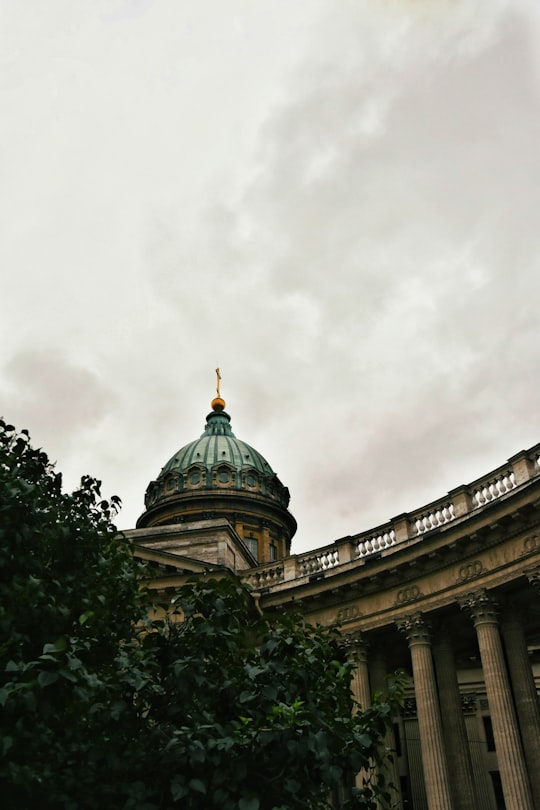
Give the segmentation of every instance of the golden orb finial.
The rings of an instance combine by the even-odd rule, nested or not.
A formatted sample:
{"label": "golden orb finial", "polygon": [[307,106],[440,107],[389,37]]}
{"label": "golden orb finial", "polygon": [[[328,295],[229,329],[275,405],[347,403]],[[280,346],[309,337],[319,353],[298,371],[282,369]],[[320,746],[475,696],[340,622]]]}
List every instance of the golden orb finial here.
{"label": "golden orb finial", "polygon": [[213,399],[211,403],[211,407],[213,411],[220,412],[224,410],[226,405],[225,400],[221,397],[220,388],[221,376],[220,367],[216,368],[217,382],[216,387],[217,397]]}

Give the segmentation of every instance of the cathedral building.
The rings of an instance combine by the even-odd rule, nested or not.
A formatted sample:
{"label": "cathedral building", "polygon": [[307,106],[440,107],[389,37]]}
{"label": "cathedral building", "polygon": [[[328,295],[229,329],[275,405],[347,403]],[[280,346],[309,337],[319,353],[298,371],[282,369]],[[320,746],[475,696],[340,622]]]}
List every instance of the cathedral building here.
{"label": "cathedral building", "polygon": [[290,554],[296,522],[288,509],[289,493],[263,455],[234,435],[218,385],[218,395],[213,401],[202,436],[177,450],[146,490],[145,509],[133,530],[126,532],[138,556],[149,564],[157,602],[170,603],[176,588],[194,574],[235,575],[248,584],[263,610],[301,609],[311,623],[339,624],[356,665],[352,689],[361,706],[369,706],[373,692],[385,690],[386,674],[402,667],[413,676],[402,713],[395,718],[386,743],[395,754],[387,775],[399,789],[395,806],[401,810],[533,810],[540,807],[540,714],[538,696],[540,681],[540,444],[520,452],[497,469],[419,509],[393,518],[387,523],[301,555]]}

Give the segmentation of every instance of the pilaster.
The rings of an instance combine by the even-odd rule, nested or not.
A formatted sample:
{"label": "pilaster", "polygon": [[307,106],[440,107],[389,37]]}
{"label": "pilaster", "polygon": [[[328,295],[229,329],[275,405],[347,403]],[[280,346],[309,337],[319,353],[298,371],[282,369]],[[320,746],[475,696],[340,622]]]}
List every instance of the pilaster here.
{"label": "pilaster", "polygon": [[452,490],[448,493],[454,506],[454,514],[456,518],[466,515],[472,508],[472,500],[468,487],[464,485],[460,485]]}
{"label": "pilaster", "polygon": [[534,477],[535,472],[534,467],[534,461],[528,456],[527,451],[521,451],[508,460],[512,467],[516,483],[518,485],[527,481]]}

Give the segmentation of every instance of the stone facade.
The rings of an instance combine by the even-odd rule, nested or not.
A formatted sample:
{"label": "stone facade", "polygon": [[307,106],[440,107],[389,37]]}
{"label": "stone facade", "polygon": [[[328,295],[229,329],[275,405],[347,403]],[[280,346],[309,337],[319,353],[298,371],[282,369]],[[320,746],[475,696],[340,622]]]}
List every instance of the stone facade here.
{"label": "stone facade", "polygon": [[367,705],[374,690],[384,689],[385,673],[402,667],[413,676],[405,707],[386,743],[396,752],[390,776],[399,788],[395,806],[404,810],[531,810],[540,807],[540,715],[538,699],[540,673],[540,447],[536,445],[485,476],[412,513],[401,515],[383,525],[305,554],[288,556],[257,566],[237,532],[225,521],[185,523],[180,527],[141,528],[129,533],[137,554],[157,567],[152,584],[159,598],[169,598],[184,577],[199,570],[221,575],[234,573],[250,586],[263,611],[286,610],[299,604],[311,623],[339,624],[358,667],[352,686],[359,703]]}

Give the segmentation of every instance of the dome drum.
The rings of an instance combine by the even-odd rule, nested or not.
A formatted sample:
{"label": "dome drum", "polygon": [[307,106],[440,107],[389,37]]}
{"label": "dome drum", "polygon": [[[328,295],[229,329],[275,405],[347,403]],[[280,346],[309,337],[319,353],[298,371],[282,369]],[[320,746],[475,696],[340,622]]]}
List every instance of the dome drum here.
{"label": "dome drum", "polygon": [[230,489],[262,495],[276,501],[286,509],[290,500],[290,496],[288,488],[282,485],[277,475],[268,476],[262,475],[254,468],[247,468],[241,471],[226,463],[220,463],[208,468],[198,464],[193,465],[183,473],[169,473],[151,482],[147,488],[145,496],[145,505],[148,510],[159,501],[176,496],[180,493],[191,490],[210,489]]}
{"label": "dome drum", "polygon": [[264,519],[285,526],[291,537],[296,529],[296,521],[290,512],[283,508],[281,504],[259,494],[224,487],[208,489],[201,487],[182,490],[170,496],[156,499],[139,518],[137,526],[163,525],[173,522],[172,518],[178,515],[186,519],[194,519],[205,511],[219,512],[221,517],[230,516],[250,516],[257,522]]}

